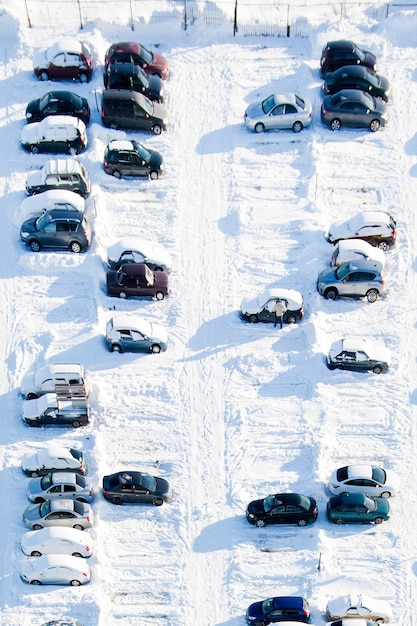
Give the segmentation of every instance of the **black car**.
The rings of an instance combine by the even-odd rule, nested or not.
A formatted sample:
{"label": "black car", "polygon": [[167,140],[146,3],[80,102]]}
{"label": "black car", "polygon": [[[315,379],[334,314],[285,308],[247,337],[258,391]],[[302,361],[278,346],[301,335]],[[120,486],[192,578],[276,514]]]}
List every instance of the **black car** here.
{"label": "black car", "polygon": [[373,132],[377,132],[380,128],[385,126],[389,117],[387,104],[379,99],[373,97],[364,91],[351,89],[340,90],[336,94],[324,96],[321,108],[321,121],[328,126],[334,131],[340,130],[342,126],[358,128],[366,128]]}
{"label": "black car", "polygon": [[37,252],[43,248],[56,249],[68,249],[75,253],[78,253],[85,250],[91,243],[91,229],[83,213],[76,211],[67,211],[59,209],[53,209],[31,217],[22,224],[20,232],[20,238],[32,251]]}
{"label": "black car", "polygon": [[253,501],[248,505],[246,512],[246,517],[249,523],[262,527],[272,524],[296,524],[299,526],[305,526],[310,522],[315,522],[318,513],[316,499],[299,494],[291,493],[270,495],[266,498]]}
{"label": "black car", "polygon": [[119,62],[108,65],[107,71],[104,75],[104,83],[106,88],[113,89],[125,89],[141,93],[151,100],[162,103],[164,98],[164,89],[162,79],[156,75],[148,75],[140,66],[133,63],[126,63]]}
{"label": "black car", "polygon": [[380,98],[386,102],[390,99],[391,89],[389,82],[386,78],[377,74],[373,71],[366,67],[361,65],[353,65],[351,66],[344,66],[334,71],[326,74],[323,89],[326,95],[334,94],[343,89],[355,89],[364,91],[376,98]]}
{"label": "black car", "polygon": [[161,134],[162,130],[167,130],[168,124],[168,114],[166,108],[161,104],[150,100],[142,94],[128,90],[124,90],[106,89],[102,96],[102,102],[101,115],[103,125],[110,128],[117,129],[122,128],[149,131],[157,135]]}
{"label": "black car", "polygon": [[114,140],[109,143],[105,149],[103,166],[106,173],[110,174],[118,178],[125,176],[143,176],[148,177],[154,180],[159,178],[163,170],[163,159],[160,153],[149,149],[134,140]]}
{"label": "black car", "polygon": [[69,91],[52,91],[47,93],[41,98],[33,100],[27,105],[26,112],[26,119],[28,123],[37,122],[50,115],[67,115],[80,118],[87,126],[90,120],[90,109],[87,99]]}
{"label": "black car", "polygon": [[246,612],[246,621],[252,626],[267,626],[272,623],[285,623],[289,621],[294,622],[309,622],[310,614],[309,605],[306,599],[302,597],[292,596],[280,596],[265,599],[254,603],[249,606]]}
{"label": "black car", "polygon": [[165,502],[169,502],[171,498],[171,491],[168,482],[164,479],[140,472],[136,471],[123,471],[103,477],[103,497],[114,504],[121,505],[125,503],[140,504],[152,504],[156,506],[160,506]]}
{"label": "black car", "polygon": [[376,72],[376,67],[377,63],[375,55],[359,46],[355,43],[349,40],[338,40],[329,42],[323,47],[320,61],[321,75],[324,76],[327,72],[331,72],[341,67],[349,65],[363,65]]}

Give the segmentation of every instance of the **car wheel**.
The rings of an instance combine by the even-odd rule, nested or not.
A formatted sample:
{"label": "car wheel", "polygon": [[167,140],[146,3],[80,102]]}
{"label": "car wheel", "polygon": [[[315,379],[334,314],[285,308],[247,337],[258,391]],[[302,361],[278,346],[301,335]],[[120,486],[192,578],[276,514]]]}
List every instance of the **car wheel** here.
{"label": "car wheel", "polygon": [[155,295],[156,300],[163,300],[164,298],[165,297],[163,292],[157,292]]}
{"label": "car wheel", "polygon": [[77,155],[77,149],[73,146],[69,147],[69,148],[68,152],[70,156],[74,156]]}
{"label": "car wheel", "polygon": [[79,558],[83,558],[81,554],[77,552],[71,554],[73,555],[71,556]]}
{"label": "car wheel", "polygon": [[250,315],[249,320],[249,322],[254,323],[258,323],[258,319],[257,315]]}
{"label": "car wheel", "polygon": [[31,554],[32,557],[38,557],[42,556],[42,553],[38,551],[32,551]]}
{"label": "car wheel", "polygon": [[255,132],[257,133],[261,133],[265,131],[265,127],[263,123],[257,123],[254,128]]}
{"label": "car wheel", "polygon": [[75,529],[83,531],[84,529],[84,527],[83,526],[79,524],[76,524],[72,527]]}
{"label": "car wheel", "polygon": [[112,352],[116,352],[119,353],[121,352],[121,348],[120,345],[116,344],[112,344],[110,348],[111,353]]}
{"label": "car wheel", "polygon": [[156,506],[160,506],[164,503],[163,502],[162,498],[158,497],[157,497],[153,499],[153,505]]}
{"label": "car wheel", "polygon": [[372,120],[372,122],[370,124],[370,130],[373,132],[377,132],[380,128],[380,124],[379,120]]}
{"label": "car wheel", "polygon": [[128,298],[127,297],[126,293],[124,292],[120,292],[119,294],[119,298],[124,299]]}
{"label": "car wheel", "polygon": [[49,80],[49,76],[47,72],[46,71],[42,71],[39,76],[39,77],[41,81],[45,81]]}
{"label": "car wheel", "polygon": [[43,529],[43,526],[39,524],[35,524],[32,526],[33,530],[39,530]]}
{"label": "car wheel", "polygon": [[303,125],[300,121],[296,121],[293,125],[293,127],[292,127],[294,132],[297,133],[303,130]]}
{"label": "car wheel", "polygon": [[80,243],[73,241],[75,242],[71,242],[70,247],[71,252],[75,253],[77,254],[81,252],[82,248]]}
{"label": "car wheel", "polygon": [[379,525],[380,524],[383,522],[383,518],[379,517],[377,517],[376,519],[375,517],[374,523]]}
{"label": "car wheel", "polygon": [[156,135],[160,135],[162,133],[162,129],[160,125],[159,124],[155,124],[152,129],[152,132]]}
{"label": "car wheel", "polygon": [[382,367],[379,365],[377,365],[373,367],[373,372],[376,374],[380,374],[382,371]]}
{"label": "car wheel", "polygon": [[305,519],[300,519],[297,523],[298,526],[301,527],[305,527],[308,523],[309,522]]}
{"label": "car wheel", "polygon": [[389,246],[387,242],[386,241],[382,241],[378,244],[378,248],[384,251],[387,251],[389,248]]}
{"label": "car wheel", "polygon": [[70,581],[70,583],[71,586],[80,586],[81,584],[82,583],[78,580],[74,580],[76,579]]}
{"label": "car wheel", "polygon": [[79,420],[73,420],[72,423],[72,427],[77,428],[78,428],[82,425],[81,424]]}
{"label": "car wheel", "polygon": [[380,494],[381,499],[382,498],[385,499],[389,499],[391,497],[391,493],[386,491],[385,491]]}
{"label": "car wheel", "polygon": [[335,522],[335,524],[340,525],[344,524],[344,520],[342,519],[336,519]]}
{"label": "car wheel", "polygon": [[264,620],[259,620],[255,622],[254,621],[254,626],[266,626],[266,622],[262,621]]}
{"label": "car wheel", "polygon": [[37,504],[41,504],[46,501],[45,500],[45,499],[41,497],[36,497],[34,501]]}
{"label": "car wheel", "polygon": [[114,496],[111,501],[113,504],[118,505],[122,505],[123,503],[123,499],[119,496]]}
{"label": "car wheel", "polygon": [[378,292],[375,290],[369,290],[366,295],[368,302],[372,303],[376,301],[378,297]]}
{"label": "car wheel", "polygon": [[330,128],[334,131],[339,131],[342,125],[340,120],[338,119],[333,119],[330,125]]}
{"label": "car wheel", "polygon": [[113,176],[118,179],[121,179],[121,172],[118,170],[114,170],[112,173]]}
{"label": "car wheel", "polygon": [[265,524],[264,520],[260,519],[256,521],[255,525],[260,528],[264,527],[265,525]]}
{"label": "car wheel", "polygon": [[37,394],[33,393],[29,393],[27,396],[27,399],[30,400],[36,399],[38,397]]}
{"label": "car wheel", "polygon": [[295,324],[297,320],[295,315],[289,315],[284,321],[289,324]]}
{"label": "car wheel", "polygon": [[34,154],[39,154],[39,147],[36,145],[32,145],[30,148],[31,153]]}
{"label": "car wheel", "polygon": [[331,300],[336,300],[338,295],[338,294],[337,290],[333,288],[330,288],[326,290],[324,294],[325,298]]}
{"label": "car wheel", "polygon": [[152,180],[156,180],[160,177],[159,176],[158,172],[154,171],[151,171],[149,175],[149,178]]}
{"label": "car wheel", "polygon": [[41,581],[37,580],[33,580],[29,582],[31,583],[29,584],[34,585],[38,585],[40,586],[42,584]]}
{"label": "car wheel", "polygon": [[153,344],[152,346],[151,344],[150,351],[151,353],[155,353],[156,354],[161,352],[161,346],[157,344]]}
{"label": "car wheel", "polygon": [[335,364],[331,363],[329,363],[326,359],[326,364],[328,369],[331,370],[337,369],[336,368],[337,366]]}
{"label": "car wheel", "polygon": [[29,244],[30,249],[34,252],[39,252],[41,248],[41,244],[36,240],[32,240]]}
{"label": "car wheel", "polygon": [[39,475],[37,471],[33,471],[30,473],[31,477],[38,477]]}
{"label": "car wheel", "polygon": [[154,270],[156,272],[160,272],[164,271],[162,267],[155,267]]}
{"label": "car wheel", "polygon": [[88,81],[88,76],[84,72],[80,74],[79,79],[81,83],[87,83]]}
{"label": "car wheel", "polygon": [[29,420],[29,422],[28,422],[31,427],[39,427],[39,422],[36,420]]}
{"label": "car wheel", "polygon": [[109,125],[110,129],[116,130],[118,129],[118,125],[114,122],[113,122]]}
{"label": "car wheel", "polygon": [[385,622],[385,620],[381,618],[376,619],[374,621],[378,624],[384,624]]}

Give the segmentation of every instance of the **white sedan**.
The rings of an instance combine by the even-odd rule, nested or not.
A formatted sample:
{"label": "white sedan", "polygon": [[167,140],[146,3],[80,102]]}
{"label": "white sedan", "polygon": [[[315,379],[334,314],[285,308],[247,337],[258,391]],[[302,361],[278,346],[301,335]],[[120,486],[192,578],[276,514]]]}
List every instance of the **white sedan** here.
{"label": "white sedan", "polygon": [[328,486],[331,493],[337,495],[347,493],[363,493],[375,497],[389,498],[397,492],[399,481],[397,475],[393,472],[380,467],[366,464],[355,464],[339,468],[332,473],[330,479]]}
{"label": "white sedan", "polygon": [[246,110],[244,117],[245,125],[250,129],[258,133],[268,130],[278,129],[291,129],[295,132],[299,132],[305,127],[311,125],[312,113],[312,105],[310,100],[306,98],[302,98],[294,93],[284,93],[280,94],[274,94],[257,103],[251,104]]}
{"label": "white sedan", "polygon": [[80,558],[89,558],[93,552],[93,542],[88,532],[72,528],[52,526],[38,530],[26,532],[22,537],[21,542],[21,548],[24,554],[28,556],[39,557],[43,555],[54,554],[65,554]]}
{"label": "white sedan", "polygon": [[34,585],[64,585],[79,586],[89,582],[91,577],[89,564],[84,560],[76,557],[60,554],[52,554],[39,557],[29,558],[23,561],[21,565],[20,574],[23,581]]}
{"label": "white sedan", "polygon": [[357,618],[368,619],[382,623],[391,621],[392,615],[392,610],[390,604],[384,600],[376,599],[363,595],[349,594],[351,595],[341,596],[329,601],[326,610],[328,619],[332,620],[341,619],[347,617],[350,623],[350,618]]}
{"label": "white sedan", "polygon": [[170,255],[164,248],[160,246],[141,239],[131,238],[125,238],[108,248],[107,254],[108,258],[107,265],[112,269],[117,270],[122,264],[131,263],[145,263],[153,271],[163,271],[170,274],[172,267],[172,260]]}
{"label": "white sedan", "polygon": [[74,448],[69,448],[59,445],[51,445],[34,453],[28,453],[24,454],[21,463],[21,469],[25,474],[33,477],[45,475],[53,471],[72,471],[84,474],[87,472],[85,460],[82,451]]}
{"label": "white sedan", "polygon": [[366,241],[359,239],[348,239],[344,240],[340,240],[335,246],[332,254],[331,265],[336,268],[345,262],[360,260],[364,260],[378,262],[386,269],[386,257],[383,250],[372,245]]}

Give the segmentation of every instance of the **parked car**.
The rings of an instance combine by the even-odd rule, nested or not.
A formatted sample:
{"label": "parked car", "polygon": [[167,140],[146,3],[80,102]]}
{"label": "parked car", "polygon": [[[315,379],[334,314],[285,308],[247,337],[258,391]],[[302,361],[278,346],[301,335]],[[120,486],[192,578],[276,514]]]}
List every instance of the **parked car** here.
{"label": "parked car", "polygon": [[19,216],[26,219],[32,214],[55,209],[59,209],[69,211],[77,211],[83,213],[85,210],[85,200],[77,193],[63,189],[52,189],[40,193],[26,197],[22,202],[19,209]]}
{"label": "parked car", "polygon": [[118,42],[112,44],[105,53],[105,68],[114,63],[118,62],[129,63],[133,63],[143,68],[148,75],[154,75],[158,76],[162,79],[167,79],[169,75],[169,70],[168,59],[155,51],[149,49],[142,44],[135,42]]}
{"label": "parked car", "polygon": [[155,506],[160,506],[165,502],[170,502],[172,495],[169,484],[165,479],[153,476],[147,473],[135,471],[122,471],[109,475],[103,476],[103,494],[104,498],[117,505],[121,505],[125,503],[136,504],[152,504]]}
{"label": "parked car", "polygon": [[26,399],[31,400],[39,397],[47,393],[55,393],[57,385],[75,386],[83,386],[87,397],[89,390],[89,383],[84,366],[77,363],[53,363],[34,370],[25,375],[21,383],[20,392]]}
{"label": "parked car", "polygon": [[341,240],[350,239],[361,239],[385,251],[395,244],[396,236],[396,221],[389,213],[382,211],[364,211],[354,216],[346,221],[339,221],[332,224],[325,235],[327,241],[334,244]]}
{"label": "parked car", "polygon": [[369,619],[381,623],[385,623],[391,621],[392,617],[392,609],[389,603],[384,600],[376,599],[363,595],[350,594],[350,595],[341,596],[328,601],[326,611],[328,618],[332,620],[347,618],[356,618]]}
{"label": "parked car", "polygon": [[83,121],[77,118],[70,116],[58,115],[60,116],[49,116],[39,122],[32,123],[24,127],[22,131],[21,138],[22,147],[27,151],[33,154],[44,153],[68,153],[72,155],[78,154],[86,149],[88,143],[85,125]]}
{"label": "parked car", "polygon": [[39,504],[48,500],[71,499],[84,503],[90,503],[93,499],[94,494],[91,480],[80,474],[72,472],[52,472],[40,477],[31,478],[27,488],[27,496],[30,502]]}
{"label": "parked car", "polygon": [[246,512],[246,517],[249,523],[262,527],[272,524],[296,524],[299,526],[306,526],[308,523],[316,521],[318,512],[316,500],[310,497],[295,493],[280,493],[278,494],[270,495],[265,498],[256,500],[249,503]]}
{"label": "parked car", "polygon": [[[330,622],[327,622],[326,626],[375,626],[378,624],[372,620],[362,619],[363,618],[355,619],[348,618],[344,620],[338,620]],[[284,625],[288,626],[288,624]]]}
{"label": "parked car", "polygon": [[89,504],[70,499],[48,500],[40,504],[33,504],[28,506],[23,513],[23,521],[30,529],[37,530],[50,526],[64,526],[82,530],[89,528],[93,525],[93,513]]}
{"label": "parked car", "polygon": [[362,65],[347,65],[326,74],[323,88],[325,95],[334,94],[344,89],[357,89],[368,93],[375,98],[380,98],[385,102],[389,101],[391,94],[391,87],[388,80],[384,77],[379,75],[372,70]]}
{"label": "parked car", "polygon": [[90,412],[88,399],[83,385],[58,385],[56,393],[48,393],[43,395],[39,398],[24,401],[22,405],[22,417],[23,421],[32,427],[49,426],[70,426],[77,428],[90,422]]}
{"label": "parked car", "polygon": [[65,554],[80,558],[89,558],[93,552],[93,542],[88,532],[63,526],[49,526],[39,530],[29,531],[24,534],[21,540],[21,548],[24,553],[29,556],[38,557],[49,554]]}
{"label": "parked car", "polygon": [[90,118],[90,109],[87,99],[76,94],[70,91],[49,91],[40,98],[35,99],[29,102],[27,106],[25,116],[28,123],[38,122],[49,116],[72,116],[78,118],[83,121],[85,125],[88,125]]}
{"label": "parked car", "polygon": [[341,126],[360,128],[369,128],[373,133],[385,126],[389,119],[388,110],[386,103],[362,91],[345,89],[340,91],[335,94],[324,97],[321,107],[321,118],[322,122],[333,130],[340,130]]}
{"label": "parked car", "polygon": [[21,565],[20,575],[23,581],[33,585],[65,585],[78,586],[90,582],[90,568],[87,562],[83,559],[63,554],[50,554],[35,558],[28,558],[23,561]]}
{"label": "parked car", "polygon": [[93,61],[91,51],[87,44],[83,43],[71,38],[64,38],[59,40],[49,47],[45,52],[36,54],[33,61],[34,71],[35,75],[42,81],[51,80],[79,80],[84,83],[90,81],[93,71]]}
{"label": "parked car", "polygon": [[167,130],[168,126],[168,113],[165,107],[161,104],[151,101],[142,94],[128,90],[123,90],[107,89],[102,95],[101,117],[103,125],[115,129],[131,129],[149,131],[159,136],[163,130]]}
{"label": "parked car", "polygon": [[372,523],[379,524],[389,519],[390,515],[390,506],[386,499],[372,497],[363,493],[350,493],[331,497],[328,501],[326,511],[328,520],[336,524],[353,523]]}
{"label": "parked car", "polygon": [[246,611],[246,618],[249,625],[256,626],[267,626],[268,624],[282,622],[287,624],[289,620],[296,622],[309,622],[310,613],[308,601],[303,597],[291,596],[280,596],[271,598],[251,604]]}
{"label": "parked car", "polygon": [[153,272],[146,264],[140,263],[130,263],[122,265],[119,270],[108,270],[106,277],[106,286],[108,295],[124,298],[133,297],[150,297],[159,300],[163,300],[169,293],[169,280],[168,276],[164,271]]}
{"label": "parked car", "polygon": [[105,150],[103,164],[105,172],[112,175],[117,178],[124,176],[144,176],[154,180],[158,179],[164,169],[162,156],[159,152],[149,149],[135,140],[113,140],[107,146]]}
{"label": "parked car", "polygon": [[322,50],[320,62],[321,74],[324,77],[328,72],[332,72],[343,66],[354,65],[362,65],[374,71],[377,69],[377,61],[375,55],[350,40],[331,41],[326,43]]}
{"label": "parked car", "polygon": [[20,237],[23,243],[27,246],[34,252],[39,252],[42,248],[58,250],[60,249],[69,250],[74,253],[79,253],[85,251],[91,243],[92,235],[90,226],[84,214],[79,212],[53,209],[27,219],[22,225],[20,231]]}
{"label": "parked car", "polygon": [[317,281],[317,291],[327,299],[334,300],[340,296],[356,298],[361,298],[366,297],[369,302],[374,302],[385,293],[386,287],[385,283],[386,275],[384,270],[380,263],[372,261],[365,261],[358,260],[342,263],[338,268],[327,269],[320,272]]}
{"label": "parked car", "polygon": [[30,195],[41,193],[51,189],[62,189],[72,191],[84,197],[84,198],[90,195],[91,188],[89,176],[83,164],[74,159],[51,159],[39,170],[30,173],[27,178],[26,187],[27,194]]}
{"label": "parked car", "polygon": [[148,75],[139,65],[128,62],[117,62],[109,65],[104,76],[104,83],[106,88],[113,89],[127,89],[141,93],[152,101],[162,103],[164,99],[164,93],[165,91],[163,82],[158,75]]}
{"label": "parked car", "polygon": [[372,371],[377,374],[387,371],[390,365],[391,361],[390,353],[385,347],[378,344],[369,339],[365,339],[350,337],[336,341],[331,346],[327,358],[327,367],[332,370],[337,368],[363,372]]}
{"label": "parked car", "polygon": [[167,349],[167,334],[164,328],[157,324],[151,323],[139,317],[126,314],[116,314],[107,322],[105,339],[108,349],[112,352],[145,352],[158,353]]}
{"label": "parked car", "polygon": [[241,304],[240,315],[242,319],[253,323],[262,322],[275,322],[275,307],[278,300],[284,303],[286,310],[283,316],[283,321],[290,324],[301,320],[304,314],[304,304],[302,295],[298,291],[291,289],[271,287],[265,290],[262,294],[255,298],[251,299],[244,299]]}
{"label": "parked car", "polygon": [[108,248],[107,253],[108,258],[107,263],[110,269],[117,270],[124,264],[133,263],[145,263],[152,271],[163,271],[168,274],[172,271],[172,259],[168,252],[161,246],[151,243],[146,240],[133,238],[125,238],[119,241]]}
{"label": "parked car", "polygon": [[21,466],[22,470],[25,474],[33,477],[42,476],[51,472],[75,472],[86,475],[87,471],[86,463],[83,452],[74,448],[69,448],[59,445],[51,445],[34,453],[25,453],[22,459]]}
{"label": "parked car", "polygon": [[65,618],[62,620],[53,620],[43,624],[40,626],[83,626],[78,621],[71,618]]}
{"label": "parked car", "polygon": [[377,248],[366,241],[359,239],[348,239],[344,240],[340,240],[334,247],[331,262],[332,267],[338,267],[343,263],[351,261],[363,260],[380,263],[383,268],[386,269],[386,257],[382,249]]}
{"label": "parked car", "polygon": [[378,466],[366,464],[353,464],[336,469],[332,473],[328,485],[330,492],[335,495],[343,494],[364,493],[370,496],[385,498],[389,498],[397,492],[398,488],[399,480],[395,473]]}
{"label": "parked car", "polygon": [[311,124],[312,114],[312,105],[310,100],[306,98],[302,98],[294,93],[285,93],[281,94],[273,94],[260,102],[252,104],[246,109],[244,116],[245,125],[250,129],[258,133],[268,130],[292,129],[295,132],[300,132],[303,128],[307,127]]}

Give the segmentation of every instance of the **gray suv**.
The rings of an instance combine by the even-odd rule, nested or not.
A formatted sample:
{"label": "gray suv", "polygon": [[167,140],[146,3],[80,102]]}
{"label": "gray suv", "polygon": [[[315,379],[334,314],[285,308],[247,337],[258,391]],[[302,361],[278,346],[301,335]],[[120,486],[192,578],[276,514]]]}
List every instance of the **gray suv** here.
{"label": "gray suv", "polygon": [[37,252],[43,248],[56,249],[68,249],[75,253],[83,251],[90,245],[92,236],[91,229],[83,213],[76,211],[69,211],[58,209],[52,209],[31,217],[22,224],[20,232],[20,238],[32,251]]}
{"label": "gray suv", "polygon": [[369,302],[374,302],[386,291],[385,280],[385,274],[381,263],[373,261],[359,260],[342,263],[338,268],[324,270],[319,274],[317,282],[317,291],[326,298],[334,301],[339,296],[346,296],[356,298],[366,297]]}

